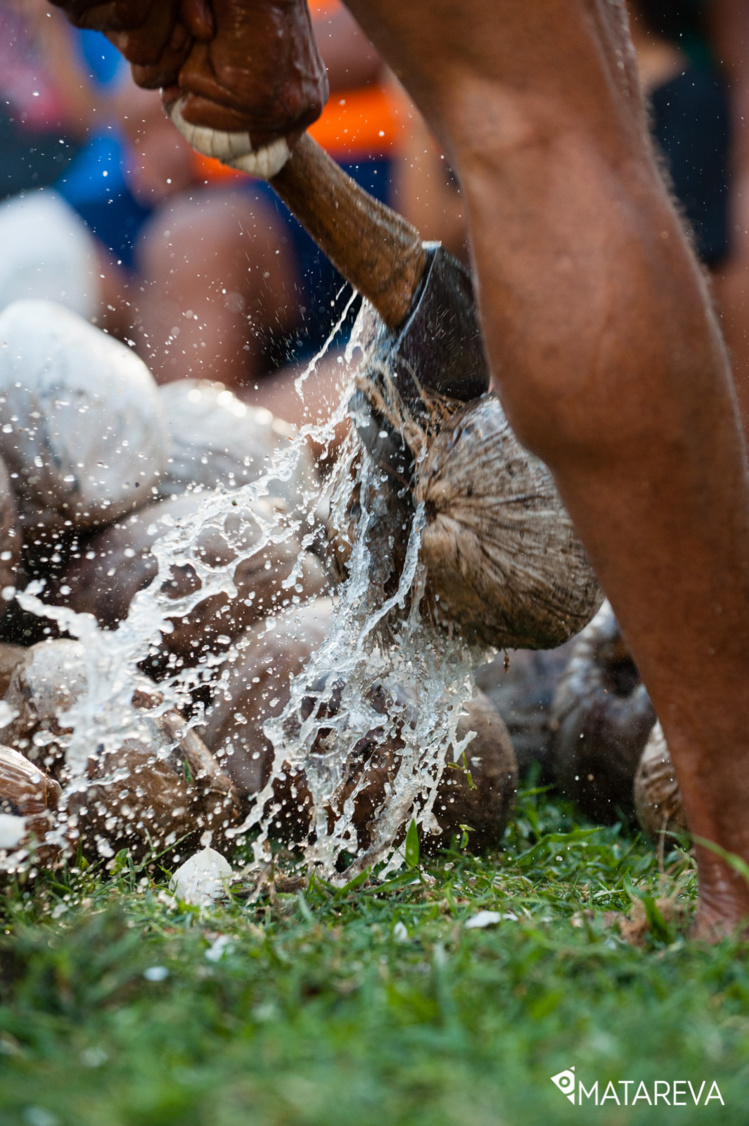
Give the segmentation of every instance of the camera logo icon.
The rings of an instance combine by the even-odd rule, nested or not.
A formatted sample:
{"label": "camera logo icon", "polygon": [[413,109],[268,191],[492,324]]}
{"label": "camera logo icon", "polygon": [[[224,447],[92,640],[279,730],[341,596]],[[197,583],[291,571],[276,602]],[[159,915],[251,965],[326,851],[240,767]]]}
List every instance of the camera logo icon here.
{"label": "camera logo icon", "polygon": [[575,1080],[574,1067],[558,1073],[550,1079],[558,1088],[574,1105],[575,1101]]}

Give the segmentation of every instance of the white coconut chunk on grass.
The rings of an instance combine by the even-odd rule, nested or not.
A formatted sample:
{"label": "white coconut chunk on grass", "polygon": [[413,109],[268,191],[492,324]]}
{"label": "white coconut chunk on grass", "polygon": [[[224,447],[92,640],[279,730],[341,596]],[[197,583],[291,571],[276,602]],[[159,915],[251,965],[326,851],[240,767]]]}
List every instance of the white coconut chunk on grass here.
{"label": "white coconut chunk on grass", "polygon": [[205,848],[196,853],[177,869],[172,878],[171,890],[179,899],[194,906],[207,907],[227,896],[227,887],[232,875],[231,865],[221,854],[210,848]]}
{"label": "white coconut chunk on grass", "polygon": [[481,929],[496,925],[504,920],[513,921],[517,921],[517,916],[510,912],[502,913],[494,911],[482,910],[464,922],[464,929]]}

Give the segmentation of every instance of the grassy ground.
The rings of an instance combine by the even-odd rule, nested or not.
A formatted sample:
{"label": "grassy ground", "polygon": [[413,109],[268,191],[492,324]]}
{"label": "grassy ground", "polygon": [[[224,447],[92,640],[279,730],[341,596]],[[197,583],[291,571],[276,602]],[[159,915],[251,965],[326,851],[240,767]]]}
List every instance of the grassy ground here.
{"label": "grassy ground", "polygon": [[[711,948],[689,944],[682,938],[696,890],[692,860],[678,847],[659,862],[649,846],[619,829],[580,828],[567,807],[539,793],[527,792],[502,853],[476,860],[455,849],[383,883],[371,882],[338,892],[285,874],[254,903],[238,894],[226,905],[204,913],[169,900],[163,873],[124,868],[106,881],[91,871],[45,879],[32,890],[12,888],[5,905],[0,970],[0,1121],[3,1126],[226,1126],[301,1124],[308,1126],[549,1124],[746,1123],[749,1119],[749,977],[745,948],[730,942]],[[549,1077],[572,1066],[586,1086],[622,1080],[646,1081],[683,1080],[717,1083],[724,1101],[697,1106],[571,1105]],[[638,919],[650,918],[639,949],[622,940],[617,915],[634,911]],[[484,909],[506,916],[492,928],[466,928],[465,922]]]}

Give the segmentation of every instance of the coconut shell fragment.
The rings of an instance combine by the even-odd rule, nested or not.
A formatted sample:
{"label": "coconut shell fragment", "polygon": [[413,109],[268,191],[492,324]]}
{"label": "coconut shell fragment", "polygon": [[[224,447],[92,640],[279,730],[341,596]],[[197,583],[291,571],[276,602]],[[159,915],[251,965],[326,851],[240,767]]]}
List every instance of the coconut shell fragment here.
{"label": "coconut shell fragment", "polygon": [[422,558],[426,567],[434,617],[439,623],[457,625],[468,641],[496,648],[552,648],[563,643],[586,626],[604,599],[591,565],[545,465],[521,446],[510,427],[498,400],[489,394],[462,407],[447,420],[431,442],[424,463],[418,467],[417,499],[424,502],[427,522],[422,534]]}
{"label": "coconut shell fragment", "polygon": [[574,801],[587,816],[606,823],[616,820],[621,812],[631,819],[634,815],[633,782],[641,755],[656,720],[654,710],[610,606],[607,602],[597,616],[575,642],[567,668],[559,683],[552,707],[552,738],[550,761],[552,775],[563,793]]}
{"label": "coconut shell fragment", "polygon": [[657,723],[650,734],[637,769],[634,781],[634,799],[638,822],[645,833],[655,840],[660,840],[664,833],[675,831],[688,831],[688,826],[676,774],[660,723]]}

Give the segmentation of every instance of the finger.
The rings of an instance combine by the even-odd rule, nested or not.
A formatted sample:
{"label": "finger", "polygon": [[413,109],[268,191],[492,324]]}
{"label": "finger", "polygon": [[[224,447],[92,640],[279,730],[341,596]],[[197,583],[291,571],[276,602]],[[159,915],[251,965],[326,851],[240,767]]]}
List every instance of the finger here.
{"label": "finger", "polygon": [[328,91],[326,73],[318,52],[306,3],[300,0],[212,0],[216,31],[209,42],[195,42],[179,75],[179,85],[184,96],[182,111],[185,120],[194,125],[205,125],[227,132],[248,132],[256,149],[271,143],[278,137],[300,132],[320,116]]}

